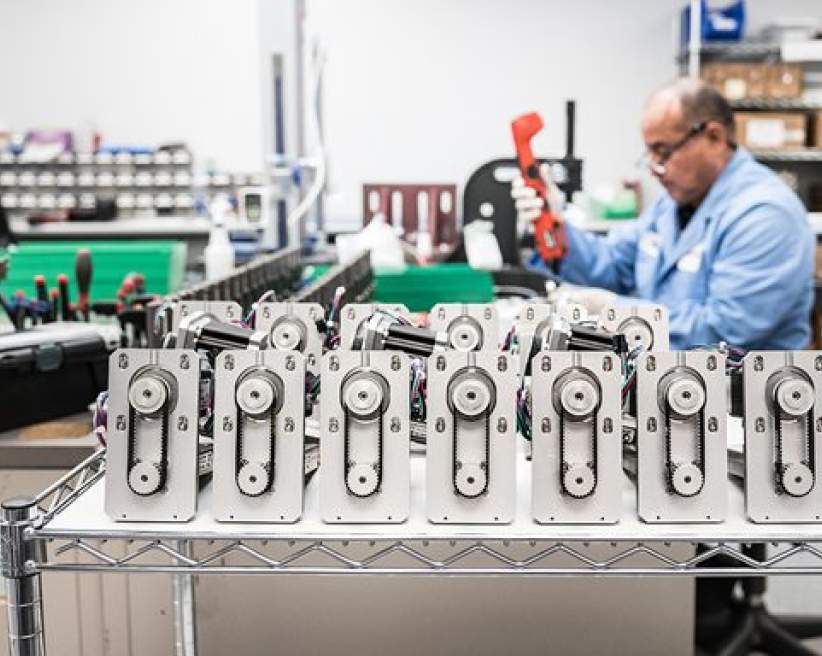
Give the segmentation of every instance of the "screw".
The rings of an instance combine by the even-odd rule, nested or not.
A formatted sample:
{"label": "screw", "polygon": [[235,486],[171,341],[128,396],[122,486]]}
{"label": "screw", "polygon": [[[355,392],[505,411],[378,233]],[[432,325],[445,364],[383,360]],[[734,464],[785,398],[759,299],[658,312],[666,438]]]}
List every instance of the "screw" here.
{"label": "screw", "polygon": [[329,432],[334,433],[338,431],[339,427],[339,423],[337,419],[333,417],[329,419]]}
{"label": "screw", "polygon": [[498,433],[505,433],[507,430],[508,424],[507,420],[503,417],[498,418],[497,429]]}
{"label": "screw", "polygon": [[284,430],[287,432],[293,432],[295,425],[294,419],[290,417],[286,417],[284,423]]}
{"label": "screw", "polygon": [[316,359],[313,353],[311,354],[309,354],[307,360],[308,360],[308,364],[313,365],[316,363]]}
{"label": "screw", "polygon": [[529,307],[526,311],[526,319],[530,321],[534,319],[534,311],[533,307]]}
{"label": "screw", "polygon": [[541,432],[544,433],[550,433],[551,431],[551,422],[550,418],[546,417],[544,417],[541,423]]}
{"label": "screw", "polygon": [[657,428],[657,423],[655,418],[652,417],[648,419],[647,424],[647,430],[650,432],[656,432]]}
{"label": "screw", "polygon": [[654,356],[648,356],[646,362],[646,369],[649,371],[655,371],[656,367],[656,361]]}
{"label": "screw", "polygon": [[548,356],[544,356],[542,359],[541,366],[541,370],[544,372],[549,372],[551,369],[551,358]]}
{"label": "screw", "polygon": [[177,429],[180,431],[186,431],[188,428],[188,420],[185,416],[181,416],[178,418],[177,425]]}
{"label": "screw", "polygon": [[295,368],[295,361],[293,357],[294,356],[288,356],[286,359],[286,369],[289,371],[293,371]]}
{"label": "screw", "polygon": [[438,371],[444,371],[446,368],[446,361],[444,357],[440,355],[440,356],[437,357],[436,367]]}
{"label": "screw", "polygon": [[335,371],[339,370],[339,358],[336,356],[332,356],[329,360],[329,368],[331,371]]}
{"label": "screw", "polygon": [[400,357],[398,355],[394,355],[391,359],[391,368],[393,371],[397,371],[400,369],[401,365]]}
{"label": "screw", "polygon": [[490,307],[486,307],[484,310],[484,317],[485,319],[490,321],[492,318],[492,311]]}
{"label": "screw", "polygon": [[716,432],[718,429],[718,421],[716,417],[710,417],[708,421],[708,430],[711,432]]}
{"label": "screw", "polygon": [[264,307],[262,312],[263,316],[265,319],[269,319],[271,315],[270,309],[268,307]]}
{"label": "screw", "polygon": [[233,430],[233,423],[230,417],[226,415],[223,419],[222,426],[224,432],[229,432]]}
{"label": "screw", "polygon": [[607,315],[608,319],[611,321],[615,320],[616,316],[615,310],[613,309],[609,309]]}
{"label": "screw", "polygon": [[353,307],[349,307],[351,308],[348,308],[347,317],[348,319],[353,320],[355,319],[355,311]]}
{"label": "screw", "polygon": [[607,434],[610,434],[613,430],[613,422],[611,418],[610,417],[606,417],[603,422],[603,432]]}
{"label": "screw", "polygon": [[603,371],[607,372],[612,370],[613,363],[612,362],[612,358],[609,356],[604,356],[602,365],[603,367]]}
{"label": "screw", "polygon": [[235,362],[234,361],[234,356],[230,354],[225,357],[224,361],[224,365],[225,369],[230,371],[233,370]]}
{"label": "screw", "polygon": [[822,371],[822,356],[817,356],[815,359],[815,370],[820,371]]}
{"label": "screw", "polygon": [[658,308],[654,310],[653,316],[655,321],[661,321],[662,317],[662,313],[660,309]]}
{"label": "screw", "polygon": [[180,356],[180,361],[179,365],[181,369],[186,370],[189,368],[190,364],[190,360],[188,354],[184,354]]}
{"label": "screw", "polygon": [[762,356],[756,356],[754,359],[754,370],[757,371],[762,371],[764,368],[764,360]]}
{"label": "screw", "polygon": [[445,308],[443,307],[439,307],[437,315],[440,320],[444,320],[445,318]]}
{"label": "screw", "polygon": [[444,432],[445,428],[445,421],[443,417],[438,417],[435,423],[435,430],[440,433]]}
{"label": "screw", "polygon": [[118,366],[122,369],[126,369],[128,366],[129,361],[128,357],[125,353],[121,353],[118,358]]}
{"label": "screw", "polygon": [[118,415],[116,419],[116,427],[118,431],[125,431],[126,429],[126,423],[125,416],[123,415]]}
{"label": "screw", "polygon": [[391,432],[398,433],[401,429],[401,422],[398,417],[394,417],[391,419],[390,428]]}
{"label": "screw", "polygon": [[714,355],[710,355],[707,359],[707,363],[706,364],[707,368],[709,371],[713,371],[716,369],[717,363],[716,358]]}
{"label": "screw", "polygon": [[500,355],[498,358],[497,367],[499,372],[505,372],[507,369],[507,359],[505,355]]}
{"label": "screw", "polygon": [[765,421],[763,417],[757,417],[755,421],[755,431],[760,433],[765,432],[765,428],[766,426]]}

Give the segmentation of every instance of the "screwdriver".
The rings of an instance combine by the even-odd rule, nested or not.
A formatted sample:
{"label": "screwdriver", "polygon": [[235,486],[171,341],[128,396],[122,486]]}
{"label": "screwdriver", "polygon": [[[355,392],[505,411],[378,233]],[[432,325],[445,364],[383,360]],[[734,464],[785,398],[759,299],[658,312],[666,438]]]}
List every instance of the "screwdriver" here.
{"label": "screwdriver", "polygon": [[49,320],[53,322],[57,321],[58,317],[59,293],[57,289],[50,289],[50,297]]}
{"label": "screwdriver", "polygon": [[89,321],[89,293],[92,276],[92,269],[91,254],[89,250],[84,248],[77,251],[75,263],[75,275],[78,287],[79,296],[78,299],[78,308],[85,321]]}
{"label": "screwdriver", "polygon": [[[36,275],[34,278],[34,282],[37,300],[41,308],[40,312],[42,312],[42,308],[47,306],[49,302],[48,291],[47,292],[45,277],[42,275]],[[52,320],[49,312],[45,312],[44,322],[48,322]]]}
{"label": "screwdriver", "polygon": [[68,277],[64,274],[60,274],[58,277],[58,284],[60,296],[61,314],[61,318],[65,321],[69,321],[73,320],[73,314],[70,302],[69,296]]}

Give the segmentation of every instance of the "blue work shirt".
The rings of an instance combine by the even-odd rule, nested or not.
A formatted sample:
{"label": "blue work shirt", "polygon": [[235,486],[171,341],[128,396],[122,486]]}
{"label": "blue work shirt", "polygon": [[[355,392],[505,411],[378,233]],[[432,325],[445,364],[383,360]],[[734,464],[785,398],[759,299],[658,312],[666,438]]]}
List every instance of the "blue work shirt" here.
{"label": "blue work shirt", "polygon": [[739,147],[681,233],[674,200],[665,192],[634,224],[613,230],[608,236],[599,236],[567,224],[568,252],[560,267],[560,276],[569,282],[609,289],[621,295],[630,295],[666,306],[669,310],[671,349],[681,349],[723,341],[746,349],[796,350],[808,347],[813,290],[815,239],[802,202],[773,171],[755,161],[749,152]]}

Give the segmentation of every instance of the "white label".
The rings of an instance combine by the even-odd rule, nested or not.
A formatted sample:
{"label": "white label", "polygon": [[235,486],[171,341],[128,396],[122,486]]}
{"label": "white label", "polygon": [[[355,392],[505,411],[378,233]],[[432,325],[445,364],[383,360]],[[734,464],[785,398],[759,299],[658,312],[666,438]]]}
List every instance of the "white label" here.
{"label": "white label", "polygon": [[751,147],[768,148],[778,148],[784,144],[787,136],[784,121],[777,119],[753,119],[746,122],[745,138],[747,145]]}
{"label": "white label", "polygon": [[704,249],[702,245],[697,245],[690,251],[681,257],[677,264],[677,269],[682,272],[687,273],[695,273],[700,269],[702,258],[702,254]]}
{"label": "white label", "polygon": [[747,94],[747,84],[745,80],[741,78],[730,78],[725,80],[724,87],[724,94],[728,100],[737,100],[744,99]]}
{"label": "white label", "polygon": [[651,257],[657,257],[660,251],[661,239],[657,233],[653,232],[648,232],[641,237],[639,244],[640,250],[645,254]]}

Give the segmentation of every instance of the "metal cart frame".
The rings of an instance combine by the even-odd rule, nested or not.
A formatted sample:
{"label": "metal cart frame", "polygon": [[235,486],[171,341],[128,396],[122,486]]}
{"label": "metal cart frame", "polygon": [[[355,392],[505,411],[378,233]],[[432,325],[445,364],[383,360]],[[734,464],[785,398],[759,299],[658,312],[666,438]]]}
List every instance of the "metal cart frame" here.
{"label": "metal cart frame", "polygon": [[[9,643],[13,656],[41,656],[46,654],[41,579],[42,571],[104,572],[162,572],[174,575],[175,655],[191,656],[197,652],[192,574],[357,574],[497,576],[687,576],[737,577],[822,574],[822,526],[767,526],[751,524],[748,538],[735,528],[720,540],[716,526],[694,525],[686,527],[645,526],[645,536],[615,530],[614,526],[579,527],[535,526],[515,531],[507,527],[438,527],[430,532],[416,532],[400,525],[359,528],[328,526],[319,531],[301,529],[300,524],[249,529],[247,525],[218,525],[218,530],[192,533],[186,524],[166,525],[162,530],[133,524],[116,525],[114,531],[85,526],[55,527],[53,521],[96,486],[101,488],[105,465],[105,450],[99,450],[34,498],[13,498],[3,502],[0,523],[0,568],[8,595]],[[742,544],[769,543],[772,554],[759,560],[743,553]],[[733,564],[714,568],[700,567],[707,559],[723,554]],[[127,554],[115,557],[105,550],[115,544]],[[64,557],[79,552],[84,556],[82,562]],[[802,554],[805,564],[790,563]],[[709,545],[695,553],[696,544]],[[241,563],[230,562],[233,557],[241,557]]]}

